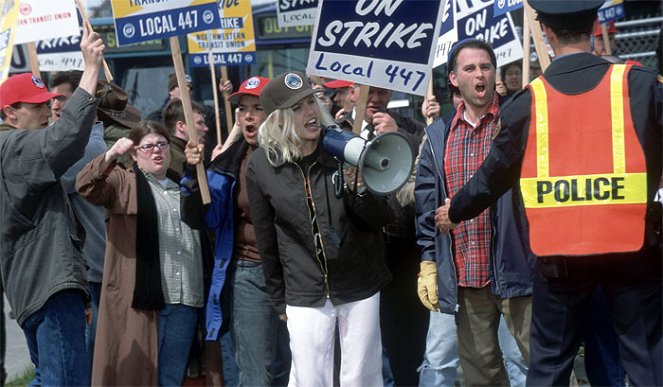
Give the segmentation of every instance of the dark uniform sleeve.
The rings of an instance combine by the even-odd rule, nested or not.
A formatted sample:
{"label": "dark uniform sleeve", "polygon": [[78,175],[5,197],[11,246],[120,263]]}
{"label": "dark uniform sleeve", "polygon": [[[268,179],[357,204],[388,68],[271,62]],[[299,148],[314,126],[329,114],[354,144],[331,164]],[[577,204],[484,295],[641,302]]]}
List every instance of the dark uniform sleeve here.
{"label": "dark uniform sleeve", "polygon": [[455,223],[476,217],[493,203],[514,185],[519,177],[526,146],[528,133],[531,97],[530,92],[527,88],[516,95],[503,106],[500,114],[501,128],[492,143],[487,157],[474,175],[452,199],[449,214],[450,220]]}

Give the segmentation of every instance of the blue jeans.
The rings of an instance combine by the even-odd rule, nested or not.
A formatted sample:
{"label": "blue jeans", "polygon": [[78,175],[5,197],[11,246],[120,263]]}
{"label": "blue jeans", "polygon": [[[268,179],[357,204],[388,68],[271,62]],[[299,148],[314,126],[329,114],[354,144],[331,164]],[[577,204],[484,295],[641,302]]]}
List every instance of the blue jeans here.
{"label": "blue jeans", "polygon": [[188,362],[189,354],[197,326],[198,308],[191,307],[179,304],[168,304],[160,311],[159,320],[158,335],[159,349],[158,378],[160,386],[181,386],[182,384]]}
{"label": "blue jeans", "polygon": [[261,263],[238,260],[233,281],[232,331],[236,348],[236,359],[239,370],[239,386],[258,386],[283,385],[287,384],[290,365],[290,352],[287,343],[287,326],[279,320],[267,292]]}
{"label": "blue jeans", "polygon": [[92,315],[93,313],[91,324],[86,326],[85,338],[86,340],[86,349],[89,356],[90,364],[93,364],[94,345],[95,343],[96,329],[98,314],[100,298],[101,287],[101,283],[93,282],[88,282],[89,290],[90,290]]}
{"label": "blue jeans", "polygon": [[82,293],[77,290],[66,290],[54,294],[49,298],[41,309],[31,315],[23,322],[22,326],[26,339],[31,359],[35,366],[35,377],[30,385],[55,386],[78,386],[89,385],[91,380],[91,369],[85,346],[85,320],[84,301]]}
{"label": "blue jeans", "polygon": [[[438,386],[454,386],[457,376],[457,370],[460,364],[458,355],[455,316],[448,314],[436,312],[431,312],[426,343],[426,349],[423,362],[419,370],[419,386],[423,387]],[[525,386],[527,367],[515,340],[509,331],[502,316],[498,330],[498,338],[503,355],[511,386]]]}
{"label": "blue jeans", "polygon": [[460,363],[458,354],[456,324],[454,315],[436,312],[430,312],[429,327],[426,340],[426,348],[423,362],[419,369],[419,386],[425,387],[432,386],[453,386],[456,380],[458,367]]}

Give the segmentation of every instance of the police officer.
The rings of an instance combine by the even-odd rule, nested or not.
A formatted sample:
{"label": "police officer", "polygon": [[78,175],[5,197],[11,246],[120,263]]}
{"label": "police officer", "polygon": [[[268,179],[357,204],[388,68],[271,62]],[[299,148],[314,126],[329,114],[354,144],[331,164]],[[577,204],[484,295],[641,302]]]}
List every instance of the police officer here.
{"label": "police officer", "polygon": [[557,57],[545,72],[503,106],[501,130],[493,142],[489,154],[479,171],[446,205],[437,210],[436,223],[443,232],[461,221],[473,218],[491,204],[519,179],[529,227],[530,246],[538,257],[533,299],[531,335],[531,360],[527,385],[568,385],[575,355],[581,339],[585,316],[594,288],[599,284],[603,286],[619,340],[620,358],[633,385],[662,385],[662,367],[661,205],[653,200],[661,176],[662,142],[661,116],[655,109],[655,72],[636,66],[613,64],[590,54],[590,36],[596,12],[604,1],[529,0]]}

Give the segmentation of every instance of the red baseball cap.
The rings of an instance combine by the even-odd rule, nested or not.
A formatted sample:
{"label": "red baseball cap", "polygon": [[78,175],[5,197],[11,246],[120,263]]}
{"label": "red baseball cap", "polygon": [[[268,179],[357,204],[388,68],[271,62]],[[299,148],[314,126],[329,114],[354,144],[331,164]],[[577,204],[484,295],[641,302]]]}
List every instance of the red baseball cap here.
{"label": "red baseball cap", "polygon": [[242,83],[237,91],[229,96],[229,100],[234,104],[238,104],[241,95],[250,95],[254,96],[259,97],[261,92],[264,87],[271,80],[268,78],[259,76],[255,76],[246,80]]}
{"label": "red baseball cap", "polygon": [[324,87],[330,89],[337,89],[341,88],[350,87],[354,85],[355,83],[353,82],[341,80],[332,80],[334,81],[330,81],[323,84]]}
{"label": "red baseball cap", "polygon": [[[598,36],[602,36],[602,30],[601,25],[598,21],[595,21],[593,30],[592,35],[596,37]],[[606,26],[608,34],[613,34],[617,33],[617,29],[615,25],[614,21],[610,21]]]}
{"label": "red baseball cap", "polygon": [[56,93],[49,92],[42,80],[31,73],[24,73],[9,77],[0,87],[0,108],[20,102],[37,104],[41,104],[61,95]]}

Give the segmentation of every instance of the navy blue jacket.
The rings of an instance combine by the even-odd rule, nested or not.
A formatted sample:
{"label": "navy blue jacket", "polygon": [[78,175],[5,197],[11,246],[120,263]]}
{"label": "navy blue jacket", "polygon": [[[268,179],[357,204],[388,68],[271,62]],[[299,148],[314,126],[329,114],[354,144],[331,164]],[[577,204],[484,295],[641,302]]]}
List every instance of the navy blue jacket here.
{"label": "navy blue jacket", "polygon": [[[457,274],[453,258],[451,236],[447,233],[441,234],[435,224],[435,210],[442,205],[447,197],[445,189],[444,156],[449,130],[445,120],[441,118],[426,128],[427,138],[421,151],[415,186],[415,202],[417,242],[421,249],[421,259],[425,261],[436,261],[440,312],[452,314],[457,310]],[[507,298],[531,295],[534,270],[534,255],[530,252],[523,206],[519,195],[514,195],[510,189],[491,209],[492,232],[491,253],[491,291],[499,297]]]}

